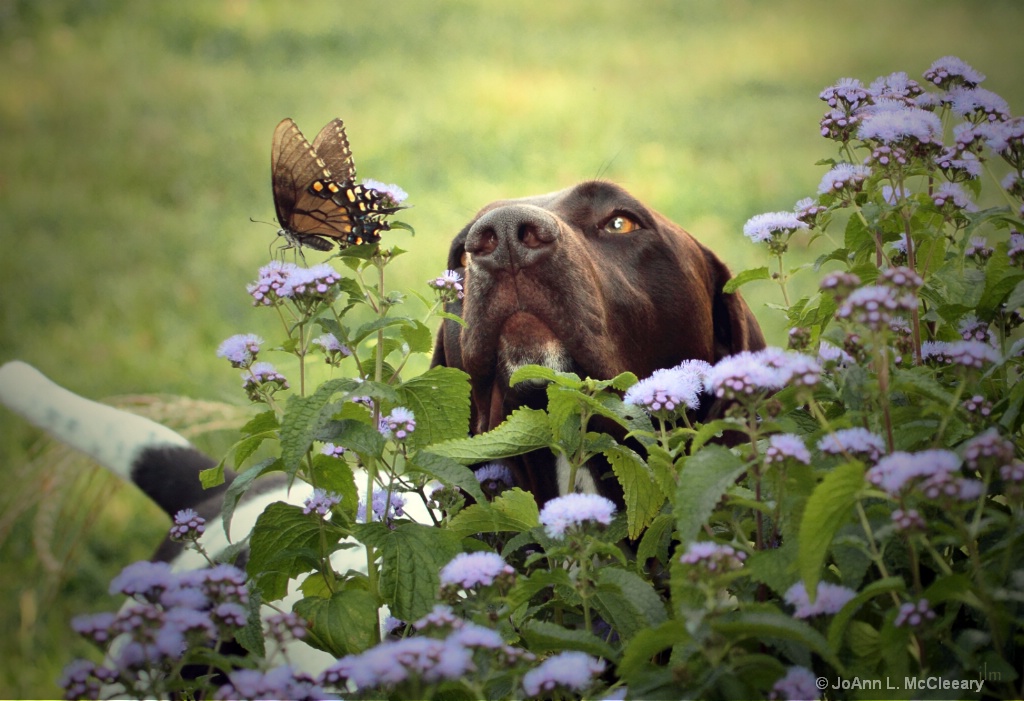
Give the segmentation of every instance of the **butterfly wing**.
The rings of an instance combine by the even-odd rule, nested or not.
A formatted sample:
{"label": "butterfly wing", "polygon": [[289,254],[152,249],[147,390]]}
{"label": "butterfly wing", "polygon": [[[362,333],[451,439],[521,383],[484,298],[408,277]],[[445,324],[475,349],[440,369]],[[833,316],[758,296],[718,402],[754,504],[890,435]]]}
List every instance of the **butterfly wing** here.
{"label": "butterfly wing", "polygon": [[353,183],[356,176],[356,171],[344,124],[341,119],[335,118],[321,129],[314,141],[312,146],[317,155],[324,161],[333,179],[341,183]]}

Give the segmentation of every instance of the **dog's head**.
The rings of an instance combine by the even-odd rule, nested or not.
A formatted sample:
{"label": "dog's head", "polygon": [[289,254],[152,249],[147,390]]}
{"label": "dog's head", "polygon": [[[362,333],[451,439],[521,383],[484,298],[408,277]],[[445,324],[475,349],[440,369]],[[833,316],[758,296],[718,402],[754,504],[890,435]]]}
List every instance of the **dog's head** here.
{"label": "dog's head", "polygon": [[608,379],[628,369],[641,378],[689,358],[712,362],[738,351],[763,347],[764,340],[754,316],[738,294],[725,294],[721,288],[731,275],[723,262],[685,231],[614,184],[594,180],[546,195],[496,202],[484,207],[454,239],[447,266],[464,275],[464,300],[448,308],[466,321],[465,328],[447,320],[440,331],[433,364],[462,368],[472,377],[472,433],[493,429],[516,407],[543,402],[543,391],[525,384],[509,387],[509,376],[522,365],[537,364],[591,378]]}

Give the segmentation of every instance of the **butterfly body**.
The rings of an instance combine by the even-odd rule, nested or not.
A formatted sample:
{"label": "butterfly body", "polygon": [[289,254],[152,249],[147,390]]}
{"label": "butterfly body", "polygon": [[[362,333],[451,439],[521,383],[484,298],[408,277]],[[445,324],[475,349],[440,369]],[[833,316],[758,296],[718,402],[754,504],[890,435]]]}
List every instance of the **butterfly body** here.
{"label": "butterfly body", "polygon": [[335,242],[341,247],[381,241],[380,233],[390,227],[381,218],[400,209],[389,205],[384,194],[355,183],[356,170],[342,120],[336,119],[325,125],[311,145],[291,118],[285,118],[276,128],[273,139],[271,160],[272,186],[281,235],[288,241],[288,247],[298,248],[304,246],[323,251],[331,250]]}

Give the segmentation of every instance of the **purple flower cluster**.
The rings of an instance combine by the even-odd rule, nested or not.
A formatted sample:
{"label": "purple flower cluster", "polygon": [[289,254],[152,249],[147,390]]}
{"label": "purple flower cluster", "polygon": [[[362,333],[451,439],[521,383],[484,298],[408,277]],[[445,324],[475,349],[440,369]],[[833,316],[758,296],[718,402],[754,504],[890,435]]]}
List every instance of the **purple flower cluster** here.
{"label": "purple flower cluster", "polygon": [[570,493],[547,502],[539,514],[539,519],[550,537],[560,539],[564,537],[567,530],[580,528],[589,522],[595,522],[606,526],[610,524],[615,511],[615,504],[607,498],[594,494]]}
{"label": "purple flower cluster", "polygon": [[465,552],[459,554],[444,566],[440,573],[440,584],[443,589],[471,589],[476,587],[491,586],[498,578],[509,582],[514,577],[515,571],[500,555],[490,552]]}
{"label": "purple flower cluster", "polygon": [[848,195],[861,191],[864,182],[871,174],[871,170],[866,166],[841,163],[835,166],[822,177],[817,190],[819,195],[833,194]]}
{"label": "purple flower cluster", "polygon": [[416,428],[416,423],[414,413],[410,410],[404,407],[395,407],[389,415],[381,418],[380,423],[380,433],[386,437],[399,441],[405,440]]}
{"label": "purple flower cluster", "polygon": [[810,227],[795,212],[771,212],[756,215],[748,220],[744,225],[743,230],[744,235],[754,242],[767,242],[793,233],[799,230],[806,230]]}
{"label": "purple flower cluster", "polygon": [[963,402],[963,406],[966,411],[972,414],[977,414],[983,418],[990,416],[992,412],[993,407],[991,402],[981,395],[974,395]]}
{"label": "purple flower cluster", "polygon": [[918,509],[896,509],[892,512],[891,519],[896,530],[903,532],[915,530],[917,531],[924,530],[926,524]]}
{"label": "purple flower cluster", "polygon": [[346,452],[347,449],[345,447],[328,442],[323,445],[320,453],[329,457],[342,458]]}
{"label": "purple flower cluster", "polygon": [[822,368],[816,359],[808,355],[770,346],[755,352],[745,351],[722,359],[708,370],[705,377],[706,388],[717,396],[731,399],[781,389],[787,385],[813,387],[819,382]]}
{"label": "purple flower cluster", "polygon": [[284,665],[265,672],[247,669],[237,670],[229,674],[229,682],[217,691],[213,698],[228,701],[255,701],[263,699],[282,699],[305,700],[319,699],[328,700],[341,698],[336,695],[330,694],[316,684],[315,680],[303,673],[294,671],[291,667]]}
{"label": "purple flower cluster", "polygon": [[531,697],[544,695],[549,698],[555,690],[561,690],[576,693],[582,693],[591,685],[595,678],[604,672],[606,665],[604,661],[577,651],[566,651],[549,658],[523,676],[522,685],[526,695]]}
{"label": "purple flower cluster", "polygon": [[961,185],[953,182],[943,182],[932,192],[931,197],[936,208],[947,214],[954,214],[963,211],[972,212],[977,210],[977,208]]}
{"label": "purple flower cluster", "polygon": [[271,305],[281,299],[290,299],[305,306],[321,301],[328,301],[333,298],[335,287],[342,277],[331,266],[325,263],[306,268],[290,263],[273,261],[259,269],[257,280],[247,286],[248,293],[253,297],[255,305]]}
{"label": "purple flower cluster", "polygon": [[916,628],[936,618],[935,612],[931,610],[929,601],[926,599],[921,599],[916,602],[909,602],[905,603],[900,606],[894,621],[895,627],[905,627]]}
{"label": "purple flower cluster", "polygon": [[474,474],[477,480],[485,492],[491,495],[496,495],[508,488],[512,487],[514,482],[512,474],[509,468],[504,464],[496,462],[491,462],[475,470]]}
{"label": "purple flower cluster", "polygon": [[846,587],[825,582],[820,582],[817,587],[817,595],[814,602],[811,602],[803,581],[798,581],[785,592],[784,599],[787,603],[795,607],[794,615],[798,618],[807,618],[821,614],[836,614],[856,595],[855,591]]}
{"label": "purple flower cluster", "polygon": [[324,489],[316,488],[313,493],[313,495],[304,502],[303,514],[309,515],[314,512],[324,518],[330,511],[332,507],[340,503],[341,499],[340,495],[332,492],[328,492]]}
{"label": "purple flower cluster", "polygon": [[[372,520],[383,521],[389,524],[396,518],[401,518],[404,514],[405,497],[401,494],[392,490],[378,489],[372,495],[371,504]],[[366,500],[361,500],[357,509],[357,519],[361,522],[369,522],[366,512]]]}
{"label": "purple flower cluster", "polygon": [[941,120],[933,112],[910,105],[900,100],[888,99],[881,99],[870,105],[865,106],[861,111],[862,120],[857,133],[858,138],[891,146],[902,146],[906,148],[917,148],[922,145],[941,147],[942,125]]}
{"label": "purple flower cluster", "polygon": [[686,409],[696,410],[700,404],[700,395],[704,388],[704,375],[711,366],[707,362],[699,360],[687,360],[672,368],[657,370],[648,377],[638,382],[626,391],[623,398],[625,403],[640,407],[653,414],[670,415]]}
{"label": "purple flower cluster", "polygon": [[984,488],[980,481],[959,476],[961,458],[949,450],[932,449],[913,453],[898,451],[884,457],[866,473],[866,479],[894,498],[909,493],[911,489],[929,500],[944,498],[962,501],[972,500],[980,496]]}
{"label": "purple flower cluster", "polygon": [[408,193],[402,188],[396,184],[388,184],[372,179],[367,178],[362,181],[364,188],[378,192],[384,197],[382,204],[386,207],[397,207],[408,198]]}
{"label": "purple flower cluster", "polygon": [[1001,358],[998,350],[986,342],[972,340],[951,342],[939,341],[927,341],[922,344],[922,357],[926,360],[932,360],[940,363],[959,365],[969,368],[982,369],[988,364],[1000,362]]}
{"label": "purple flower cluster", "polygon": [[205,530],[205,519],[198,515],[198,513],[192,509],[185,509],[177,512],[174,517],[172,526],[169,533],[171,539],[177,541],[194,541],[199,539]]}
{"label": "purple flower cluster", "polygon": [[960,86],[972,88],[984,81],[985,76],[957,57],[953,56],[945,56],[934,61],[924,74],[924,78],[939,87],[947,90],[953,87]]}
{"label": "purple flower cluster", "polygon": [[1000,466],[1010,463],[1015,458],[1015,447],[1013,443],[1000,435],[998,429],[992,427],[984,432],[968,440],[963,447],[964,460],[968,468],[975,470],[981,468],[983,463],[990,462]]}
{"label": "purple flower cluster", "polygon": [[746,557],[746,553],[726,544],[721,544],[709,541],[691,543],[680,559],[681,563],[694,566],[711,573],[723,573],[737,570],[741,568]]}
{"label": "purple flower cluster", "polygon": [[64,690],[66,699],[99,699],[103,690],[103,686],[113,684],[117,678],[117,673],[113,670],[83,659],[76,659],[65,666],[57,684]]}
{"label": "purple flower cluster", "polygon": [[864,286],[853,291],[842,303],[836,313],[838,319],[848,319],[876,331],[888,328],[896,315],[901,311],[912,311],[918,307],[918,298],[911,292],[902,292],[889,285],[878,284]]}
{"label": "purple flower cluster", "polygon": [[766,464],[782,463],[789,459],[805,464],[811,464],[811,455],[801,437],[795,434],[787,433],[774,434],[769,437],[768,446],[765,452],[765,460]]}
{"label": "purple flower cluster", "polygon": [[457,299],[464,299],[463,277],[456,271],[452,270],[446,270],[440,276],[428,281],[427,285],[438,291],[443,300],[450,301]]}
{"label": "purple flower cluster", "polygon": [[863,428],[857,427],[838,430],[821,438],[817,445],[818,450],[827,454],[847,454],[873,462],[877,461],[886,449],[885,443],[881,437]]}
{"label": "purple flower cluster", "polygon": [[265,394],[271,394],[275,391],[288,388],[289,384],[286,378],[278,372],[271,363],[263,362],[256,362],[241,374],[243,381],[243,387],[251,401],[260,401]]}
{"label": "purple flower cluster", "polygon": [[351,355],[350,349],[344,345],[332,333],[326,333],[310,341],[314,345],[319,346],[325,354],[325,359],[328,364],[337,365],[342,359]]}
{"label": "purple flower cluster", "polygon": [[221,357],[227,359],[233,367],[239,368],[251,365],[260,349],[263,339],[254,334],[238,334],[230,337],[221,343],[216,352],[217,357]]}
{"label": "purple flower cluster", "polygon": [[822,698],[822,693],[816,685],[818,677],[810,670],[802,666],[793,666],[788,668],[787,672],[783,677],[776,681],[769,696],[769,699],[784,701],[808,701]]}
{"label": "purple flower cluster", "polygon": [[[110,593],[126,595],[136,601],[115,614],[104,613],[74,618],[72,629],[99,644],[105,644],[119,636],[126,637],[113,662],[122,673],[149,669],[180,660],[188,647],[203,646],[231,636],[246,624],[248,595],[244,573],[231,565],[220,565],[211,569],[174,573],[167,563],[141,561],[128,566],[111,581]],[[70,682],[81,685],[86,670],[90,676],[103,682],[108,675],[79,665],[68,678]]]}
{"label": "purple flower cluster", "polygon": [[375,689],[392,689],[405,682],[416,679],[429,684],[458,679],[478,669],[473,655],[479,651],[484,659],[506,661],[517,659],[533,659],[526,651],[506,645],[499,633],[475,624],[465,622],[455,617],[450,608],[438,605],[432,613],[412,624],[415,630],[446,634],[445,639],[423,636],[413,636],[384,642],[361,653],[346,656],[324,671],[318,681],[324,686],[352,685],[359,692]]}

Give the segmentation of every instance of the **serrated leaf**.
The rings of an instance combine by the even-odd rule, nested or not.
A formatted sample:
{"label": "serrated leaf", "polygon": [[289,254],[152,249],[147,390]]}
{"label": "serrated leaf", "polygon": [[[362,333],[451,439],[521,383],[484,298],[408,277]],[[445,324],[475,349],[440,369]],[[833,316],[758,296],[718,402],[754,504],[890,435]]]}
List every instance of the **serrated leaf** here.
{"label": "serrated leaf", "polygon": [[[250,540],[250,556],[246,568],[249,575],[255,579],[255,584],[265,600],[271,601],[283,598],[287,592],[288,580],[311,570],[310,560],[316,561],[321,542],[320,520],[303,514],[300,507],[280,502],[276,502],[269,505],[257,519]],[[338,530],[328,522],[325,527],[333,531]],[[340,533],[333,533],[334,541],[340,540]]]}
{"label": "serrated leaf", "polygon": [[578,650],[599,657],[614,660],[617,656],[613,648],[607,643],[588,631],[582,630],[571,630],[550,622],[533,619],[527,622],[522,629],[522,636],[527,642],[530,650],[535,653],[558,650]]}
{"label": "serrated leaf", "polygon": [[460,370],[437,365],[421,375],[406,382],[397,390],[397,402],[412,410],[416,418],[416,428],[408,440],[408,445],[414,448],[464,437],[469,433],[470,405],[470,387],[467,374]]}
{"label": "serrated leaf", "polygon": [[857,461],[840,465],[827,474],[811,494],[804,509],[799,531],[798,569],[807,591],[811,593],[816,592],[824,560],[837,530],[846,522],[860,492],[865,486],[863,465]]}
{"label": "serrated leaf", "polygon": [[309,624],[309,633],[304,642],[338,657],[361,652],[375,643],[378,635],[378,615],[377,602],[369,592],[361,589],[347,589],[334,593],[330,598],[308,597],[297,602],[294,607],[294,612],[304,618]]}
{"label": "serrated leaf", "polygon": [[644,568],[648,559],[656,558],[662,563],[667,563],[672,530],[674,523],[670,514],[662,513],[655,518],[644,534],[637,549],[636,563],[638,568]]}
{"label": "serrated leaf", "polygon": [[240,499],[251,486],[257,478],[274,471],[281,471],[283,467],[278,459],[274,458],[253,466],[237,476],[228,487],[224,494],[221,511],[222,521],[226,536],[230,539],[230,527],[234,512]]}
{"label": "serrated leaf", "polygon": [[411,458],[408,466],[410,470],[420,472],[441,481],[458,487],[470,495],[480,504],[486,504],[486,498],[472,470],[454,460],[425,451],[420,451]]}
{"label": "serrated leaf", "polygon": [[550,437],[547,414],[542,410],[518,408],[503,423],[489,432],[468,438],[452,440],[430,446],[430,452],[466,464],[478,463],[523,454],[537,449],[549,447]]}
{"label": "serrated leaf", "polygon": [[723,287],[723,291],[730,294],[735,292],[742,286],[750,282],[761,280],[767,280],[771,278],[770,269],[766,266],[757,268],[744,270],[734,275],[731,279],[727,281]]}
{"label": "serrated leaf", "polygon": [[326,426],[322,436],[318,434],[317,438],[324,438],[364,456],[377,456],[381,455],[386,444],[386,440],[378,430],[361,420],[353,419],[347,419],[338,421],[332,421]]}
{"label": "serrated leaf", "polygon": [[382,559],[381,568],[380,591],[395,617],[407,621],[413,621],[429,613],[436,602],[440,582],[439,572],[460,550],[459,538],[449,530],[413,523],[403,523],[384,535],[380,547]]}
{"label": "serrated leaf", "polygon": [[545,366],[535,365],[525,365],[516,369],[509,380],[509,386],[514,386],[522,382],[537,381],[548,382],[571,389],[582,389],[584,384],[580,377],[574,373],[560,372]]}
{"label": "serrated leaf", "polygon": [[677,537],[685,546],[695,538],[702,525],[710,516],[714,508],[726,491],[747,468],[743,461],[724,447],[712,445],[687,458],[679,475],[679,482],[674,510],[677,518]]}
{"label": "serrated leaf", "polygon": [[562,586],[571,588],[573,584],[567,571],[563,569],[557,569],[550,571],[541,569],[533,572],[528,576],[518,576],[514,584],[505,598],[510,611],[514,612],[521,606],[525,605],[536,595],[549,587]]}
{"label": "serrated leaf", "polygon": [[833,617],[827,632],[829,644],[833,650],[839,650],[849,621],[864,603],[877,596],[894,592],[899,593],[906,589],[906,584],[901,577],[890,577],[885,579],[875,581],[863,588],[855,597],[845,604],[839,612]]}
{"label": "serrated leaf", "polygon": [[666,649],[678,644],[690,641],[693,637],[686,629],[684,621],[674,619],[667,621],[656,627],[640,631],[630,640],[624,649],[617,671],[630,687],[641,682],[633,678],[642,673],[650,666],[651,658]]}
{"label": "serrated leaf", "polygon": [[462,537],[478,533],[511,532],[523,532],[528,531],[539,525],[539,510],[533,495],[518,488],[513,488],[504,492],[488,504],[482,500],[478,503],[468,507],[455,516],[448,526],[448,530]]}
{"label": "serrated leaf", "polygon": [[626,508],[629,538],[636,539],[658,514],[666,498],[649,467],[635,452],[624,446],[615,444],[602,451],[609,461],[615,475],[623,489]]}
{"label": "serrated leaf", "polygon": [[433,342],[433,334],[430,328],[418,320],[412,319],[409,324],[403,327],[400,332],[403,339],[408,345],[411,352],[416,353],[428,353],[432,350]]}
{"label": "serrated leaf", "polygon": [[668,619],[664,602],[650,583],[631,571],[610,567],[605,567],[598,571],[597,582],[593,597],[595,605],[601,615],[620,635],[624,640],[628,640],[639,632],[662,624]]}
{"label": "serrated leaf", "polygon": [[280,430],[280,437],[282,452],[281,457],[286,470],[290,475],[294,475],[306,453],[309,449],[323,421],[322,411],[336,393],[353,389],[358,384],[346,377],[324,382],[310,397],[290,396],[286,404]]}

